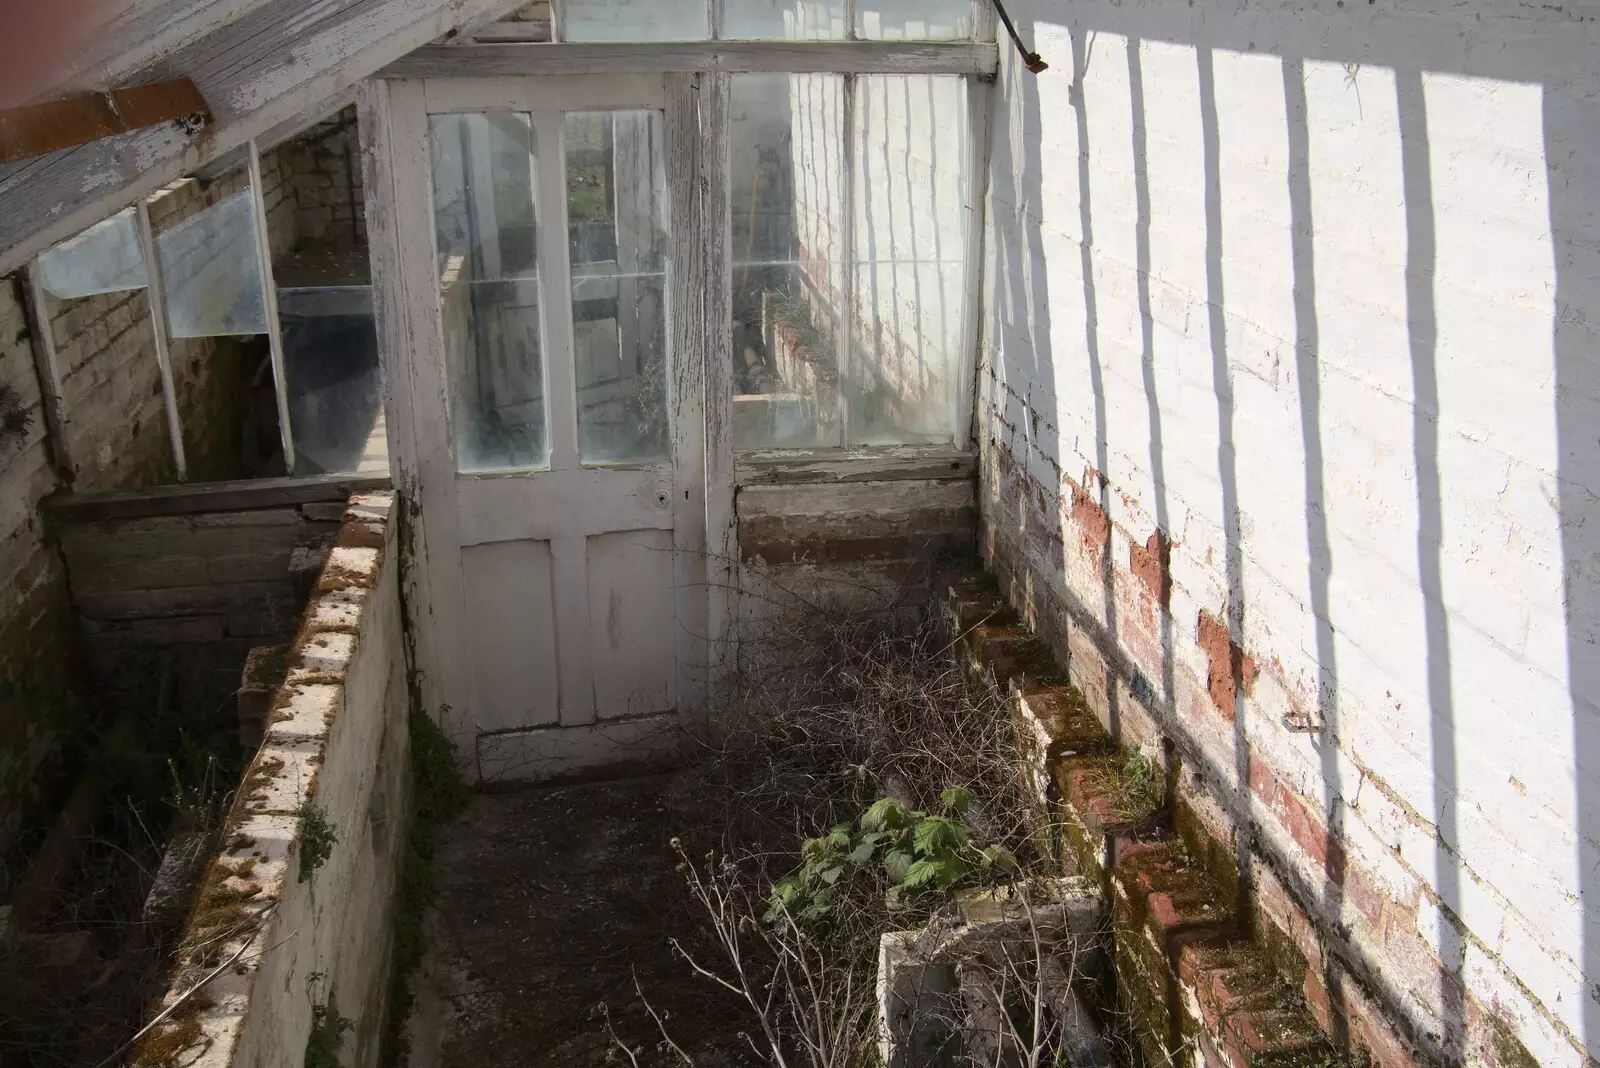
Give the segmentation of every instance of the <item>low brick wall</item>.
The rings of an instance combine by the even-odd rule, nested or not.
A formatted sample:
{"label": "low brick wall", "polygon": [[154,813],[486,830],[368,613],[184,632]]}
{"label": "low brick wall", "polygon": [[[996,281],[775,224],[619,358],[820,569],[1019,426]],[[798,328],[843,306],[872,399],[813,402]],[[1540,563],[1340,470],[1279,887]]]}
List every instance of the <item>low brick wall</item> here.
{"label": "low brick wall", "polygon": [[[1110,906],[1108,987],[1115,990],[1114,1004],[1105,1005],[1149,1064],[1190,1064],[1207,1068],[1247,1068],[1267,1064],[1304,1065],[1332,1063],[1334,1045],[1296,989],[1299,977],[1281,966],[1268,939],[1252,929],[1238,896],[1239,874],[1224,858],[1207,857],[1184,832],[1169,767],[1163,756],[1119,749],[1078,687],[1068,680],[1048,647],[1021,621],[990,578],[942,579],[943,616],[954,647],[972,672],[1009,692],[1016,729],[1042,800],[1057,822],[1057,858],[1064,872],[1098,881]],[[1130,759],[1149,771],[1149,779],[1130,783]]]}
{"label": "low brick wall", "polygon": [[142,1068],[166,1065],[302,1068],[313,1032],[337,1047],[341,1063],[354,1067],[375,1064],[384,1014],[401,853],[405,846],[410,802],[408,700],[391,492],[354,495],[290,654],[288,676],[276,697],[262,746],[243,778],[218,854],[207,869],[183,935],[161,1021],[146,1034],[131,1061]]}

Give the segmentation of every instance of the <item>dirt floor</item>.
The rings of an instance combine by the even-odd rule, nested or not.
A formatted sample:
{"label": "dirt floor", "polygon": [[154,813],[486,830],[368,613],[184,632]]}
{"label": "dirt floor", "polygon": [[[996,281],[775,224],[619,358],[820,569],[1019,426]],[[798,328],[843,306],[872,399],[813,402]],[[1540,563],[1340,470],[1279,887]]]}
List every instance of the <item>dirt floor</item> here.
{"label": "dirt floor", "polygon": [[606,1005],[612,1029],[635,1050],[639,1065],[676,1063],[661,1047],[661,1035],[635,989],[635,981],[675,1039],[699,1066],[758,1064],[737,1029],[743,1018],[731,996],[695,974],[670,945],[669,938],[697,939],[697,905],[685,894],[669,844],[676,822],[668,808],[671,776],[654,776],[577,785],[475,795],[457,820],[439,830],[436,868],[440,894],[426,921],[428,949],[415,983],[416,1000],[409,1026],[411,1068],[469,1065],[479,1068],[629,1064],[607,1033]]}

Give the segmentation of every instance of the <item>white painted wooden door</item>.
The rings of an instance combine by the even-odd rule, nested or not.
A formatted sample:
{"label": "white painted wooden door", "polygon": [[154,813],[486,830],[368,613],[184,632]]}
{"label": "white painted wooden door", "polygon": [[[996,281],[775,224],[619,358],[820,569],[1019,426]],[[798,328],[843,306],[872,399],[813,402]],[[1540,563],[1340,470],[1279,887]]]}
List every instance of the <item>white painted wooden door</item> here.
{"label": "white painted wooden door", "polygon": [[[703,460],[699,360],[681,325],[701,310],[683,285],[679,231],[694,214],[692,174],[668,176],[693,160],[692,104],[669,108],[669,78],[632,75],[602,78],[490,78],[390,82],[366,94],[367,111],[383,128],[370,150],[384,155],[394,193],[377,188],[368,200],[394,209],[377,228],[390,235],[402,281],[380,289],[380,314],[413,328],[384,328],[410,381],[390,384],[391,407],[410,407],[402,481],[421,504],[413,616],[425,689],[466,763],[482,780],[550,778],[604,764],[659,758],[678,744],[680,717],[697,703],[705,606]],[[383,270],[383,234],[374,234],[374,256]]]}

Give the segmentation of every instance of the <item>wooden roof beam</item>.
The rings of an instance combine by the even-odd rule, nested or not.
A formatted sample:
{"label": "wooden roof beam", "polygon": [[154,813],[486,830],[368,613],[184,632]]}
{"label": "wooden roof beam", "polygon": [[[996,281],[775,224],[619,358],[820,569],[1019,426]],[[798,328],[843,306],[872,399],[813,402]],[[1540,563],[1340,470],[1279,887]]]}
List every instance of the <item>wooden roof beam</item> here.
{"label": "wooden roof beam", "polygon": [[178,120],[190,133],[211,120],[210,110],[194,81],[185,77],[104,92],[84,94],[0,110],[0,162],[11,162],[165,122]]}

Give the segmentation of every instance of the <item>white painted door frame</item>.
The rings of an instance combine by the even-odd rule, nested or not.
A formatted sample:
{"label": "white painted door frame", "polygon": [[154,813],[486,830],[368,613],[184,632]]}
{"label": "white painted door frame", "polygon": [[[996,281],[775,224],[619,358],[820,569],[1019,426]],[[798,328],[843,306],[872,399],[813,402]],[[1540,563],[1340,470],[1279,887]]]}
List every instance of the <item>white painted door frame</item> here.
{"label": "white painted door frame", "polygon": [[[408,503],[406,588],[416,682],[424,707],[449,734],[467,768],[480,775],[467,624],[461,548],[511,538],[548,538],[557,582],[582,572],[585,524],[576,522],[581,508],[591,527],[597,508],[621,529],[672,531],[671,592],[675,620],[673,697],[680,719],[699,714],[705,689],[707,619],[704,365],[707,335],[703,305],[704,223],[699,197],[701,146],[694,76],[661,74],[577,77],[374,80],[359,91],[377,313],[386,373],[386,403],[396,481]],[[540,115],[538,181],[541,189],[564,189],[559,110],[635,108],[664,112],[670,242],[668,273],[670,464],[606,470],[602,479],[577,466],[573,369],[568,343],[569,316],[545,312],[544,359],[552,471],[531,476],[458,476],[450,431],[443,325],[436,274],[432,182],[427,116],[433,112],[510,110]],[[538,255],[545,293],[569,293],[566,228],[540,217]],[[590,630],[587,600],[574,587],[555,591],[574,638]],[[575,677],[589,671],[583,640],[559,642],[561,675]],[[594,708],[562,710],[560,726],[593,724]],[[614,741],[623,747],[635,741],[623,728]],[[509,520],[505,500],[523,504]]]}

